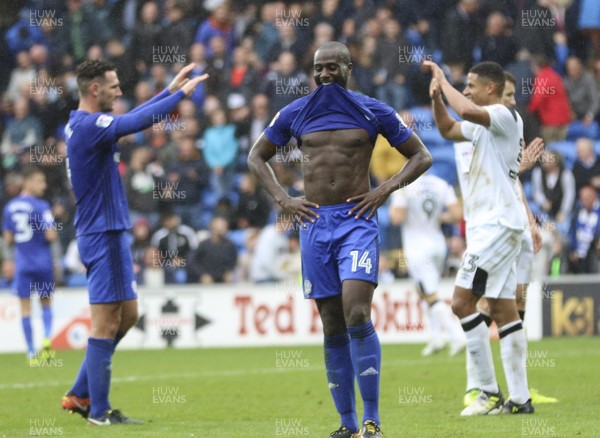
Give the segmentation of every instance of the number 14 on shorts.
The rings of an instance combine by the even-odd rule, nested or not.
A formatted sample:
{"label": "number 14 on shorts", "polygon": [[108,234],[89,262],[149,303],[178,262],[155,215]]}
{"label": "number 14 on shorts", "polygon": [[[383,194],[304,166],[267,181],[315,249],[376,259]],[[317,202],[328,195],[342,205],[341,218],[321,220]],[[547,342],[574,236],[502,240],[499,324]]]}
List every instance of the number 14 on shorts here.
{"label": "number 14 on shorts", "polygon": [[349,253],[352,257],[352,264],[351,271],[356,272],[360,268],[364,268],[367,274],[371,274],[372,266],[371,260],[369,256],[369,251],[362,252],[362,257],[361,255],[359,259],[359,250],[354,250]]}

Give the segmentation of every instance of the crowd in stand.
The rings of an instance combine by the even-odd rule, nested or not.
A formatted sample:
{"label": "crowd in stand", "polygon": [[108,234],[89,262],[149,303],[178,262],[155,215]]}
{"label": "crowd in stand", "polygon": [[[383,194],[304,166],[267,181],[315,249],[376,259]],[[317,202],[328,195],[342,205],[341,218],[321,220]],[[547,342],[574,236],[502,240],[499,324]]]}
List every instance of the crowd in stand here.
{"label": "crowd in stand", "polygon": [[[194,61],[193,77],[207,72],[211,76],[171,114],[146,131],[122,138],[120,168],[129,202],[132,224],[131,240],[136,272],[140,283],[197,283],[297,281],[300,269],[296,223],[281,212],[249,172],[245,163],[248,151],[279,109],[315,89],[311,68],[313,53],[323,42],[336,40],[348,45],[353,59],[351,88],[384,101],[394,107],[423,140],[435,159],[432,172],[456,185],[452,145],[441,138],[433,122],[428,93],[429,77],[420,66],[428,58],[442,64],[453,85],[462,90],[469,67],[480,61],[496,61],[517,78],[517,109],[524,118],[526,143],[540,135],[548,147],[536,168],[522,176],[533,211],[537,214],[544,236],[544,249],[540,252],[539,274],[598,272],[597,247],[600,235],[600,162],[599,87],[600,79],[600,20],[600,3],[593,0],[351,0],[324,0],[319,2],[191,0],[29,0],[24,7],[14,2],[0,21],[2,32],[0,73],[1,205],[19,193],[22,169],[30,164],[42,167],[49,183],[46,198],[51,202],[63,249],[64,282],[69,285],[85,285],[85,270],[78,257],[73,220],[75,208],[66,173],[64,129],[69,113],[79,104],[74,69],[83,59],[104,59],[116,64],[123,95],[115,106],[114,114],[123,114],[162,91],[180,67]],[[294,143],[279,149],[271,163],[280,183],[293,195],[302,195],[301,165],[304,158]],[[386,205],[379,212],[385,271],[381,278],[402,274],[397,257],[402,244],[399,229],[388,222]],[[399,170],[403,159],[380,139],[376,146],[371,170],[374,185]],[[464,248],[462,226],[448,228],[449,273]]]}

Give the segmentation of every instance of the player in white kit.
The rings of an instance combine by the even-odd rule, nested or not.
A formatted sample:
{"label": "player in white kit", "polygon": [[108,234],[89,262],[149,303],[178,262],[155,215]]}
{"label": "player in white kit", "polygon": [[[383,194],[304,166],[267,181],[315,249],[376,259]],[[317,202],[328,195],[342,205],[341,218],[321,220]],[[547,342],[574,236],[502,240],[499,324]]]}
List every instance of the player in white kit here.
{"label": "player in white kit", "polygon": [[462,217],[462,209],[458,202],[453,188],[445,180],[430,174],[424,174],[411,184],[395,192],[392,196],[390,212],[392,224],[402,224],[402,239],[405,259],[409,276],[415,282],[420,296],[427,307],[431,338],[422,352],[422,356],[429,356],[443,349],[447,343],[444,332],[450,342],[449,355],[454,356],[465,348],[464,336],[447,303],[439,299],[437,294],[447,255],[447,244],[441,228],[441,223],[457,223]]}
{"label": "player in white kit", "polygon": [[[435,63],[426,61],[425,65],[431,68],[433,76],[430,87],[434,117],[438,128],[444,138],[459,141],[472,141],[474,151],[464,164],[469,169],[464,194],[467,223],[467,248],[455,282],[452,309],[459,318],[467,339],[467,349],[479,377],[480,391],[476,400],[460,413],[465,416],[501,413],[533,413],[525,369],[527,345],[521,319],[517,311],[515,296],[517,282],[516,262],[527,223],[516,185],[520,165],[523,140],[523,121],[517,112],[503,105],[502,96],[505,83],[504,72],[498,64],[490,62],[479,63],[469,71],[464,95],[452,87],[445,77],[443,72]],[[502,358],[510,399],[505,402],[496,379],[487,326],[476,306],[481,296],[487,297],[491,316],[498,326]],[[464,121],[459,123],[449,115],[442,97],[442,92],[450,105]]]}
{"label": "player in white kit", "polygon": [[[540,250],[541,242],[541,236],[533,215],[530,210],[520,182],[518,182],[518,188],[529,225],[529,230],[525,232],[520,251],[517,260],[517,283],[516,300],[519,316],[524,322],[526,303],[526,294],[528,286],[532,279],[534,253]],[[522,159],[520,167],[520,174],[532,168],[544,149],[543,139],[536,137],[527,147],[522,150]],[[476,399],[479,392],[479,385],[476,371],[467,353],[467,389],[464,398],[465,407],[469,405]],[[470,142],[455,143],[455,154],[459,179],[461,187],[465,184],[466,176],[468,169],[464,169],[461,164],[461,157],[471,155],[473,146]],[[516,107],[515,94],[516,80],[512,74],[505,72],[505,88],[503,94],[503,103],[507,106],[512,108]],[[544,403],[555,403],[559,401],[555,398],[542,395],[536,389],[530,388],[530,395],[533,404]],[[492,323],[489,314],[489,307],[486,300],[483,298],[478,302],[477,307],[488,326]]]}

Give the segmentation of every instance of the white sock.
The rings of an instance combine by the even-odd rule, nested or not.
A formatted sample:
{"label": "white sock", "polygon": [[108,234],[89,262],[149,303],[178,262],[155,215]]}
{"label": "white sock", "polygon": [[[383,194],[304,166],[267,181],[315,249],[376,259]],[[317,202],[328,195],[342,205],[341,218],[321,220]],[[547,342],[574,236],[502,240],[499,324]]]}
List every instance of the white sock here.
{"label": "white sock", "polygon": [[501,355],[507,383],[511,401],[518,404],[523,404],[530,398],[526,371],[527,349],[527,343],[524,331],[522,328],[522,322],[519,320],[507,324],[499,329]]}
{"label": "white sock", "polygon": [[428,305],[427,303],[423,301],[424,305],[425,305],[429,321],[430,331],[430,342],[443,342],[442,335],[442,326],[440,321],[433,310],[433,307]]}
{"label": "white sock", "polygon": [[449,305],[445,302],[439,300],[429,309],[433,317],[439,320],[442,328],[446,333],[452,342],[461,342],[464,338],[460,325],[454,318]]}
{"label": "white sock", "polygon": [[[492,361],[491,347],[489,339],[489,329],[478,312],[461,319],[461,324],[465,331],[467,351],[471,359],[476,378],[479,384],[478,388],[487,392],[494,393],[494,394],[500,391],[496,380],[493,359]],[[471,328],[474,323],[477,326]]]}

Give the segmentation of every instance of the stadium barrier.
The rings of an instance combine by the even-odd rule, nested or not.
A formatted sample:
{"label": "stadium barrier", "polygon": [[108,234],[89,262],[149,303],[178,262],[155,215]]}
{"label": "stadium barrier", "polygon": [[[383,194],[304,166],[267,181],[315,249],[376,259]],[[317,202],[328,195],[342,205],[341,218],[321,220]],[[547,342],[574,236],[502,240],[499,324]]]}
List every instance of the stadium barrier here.
{"label": "stadium barrier", "polygon": [[[140,321],[123,341],[119,348],[179,348],[302,345],[322,345],[321,324],[313,300],[304,300],[301,284],[296,281],[270,284],[251,285],[245,284],[205,286],[196,285],[165,286],[161,289],[139,288]],[[532,283],[528,292],[526,324],[529,339],[536,340],[546,336],[598,334],[598,313],[600,276],[577,276]],[[428,339],[428,321],[410,281],[402,280],[393,283],[380,285],[376,291],[373,306],[374,322],[383,343],[422,343]],[[53,344],[56,349],[77,349],[85,347],[90,325],[86,289],[58,289],[53,293],[54,329]],[[18,299],[7,291],[1,291],[0,296],[0,331],[3,335],[0,344],[0,352],[19,352],[24,350]],[[453,291],[453,280],[444,278],[440,287],[440,296],[449,301]],[[33,312],[34,334],[42,333],[39,303],[34,299]],[[37,343],[42,341],[36,336]]]}

